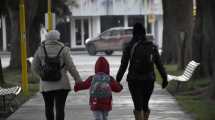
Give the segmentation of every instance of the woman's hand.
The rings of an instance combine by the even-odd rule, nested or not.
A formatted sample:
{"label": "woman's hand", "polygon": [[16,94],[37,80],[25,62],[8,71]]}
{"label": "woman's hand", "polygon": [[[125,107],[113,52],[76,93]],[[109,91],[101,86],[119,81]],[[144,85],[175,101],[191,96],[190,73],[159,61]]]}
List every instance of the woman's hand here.
{"label": "woman's hand", "polygon": [[120,87],[121,91],[120,89],[121,92],[123,88],[122,84],[118,83]]}
{"label": "woman's hand", "polygon": [[168,83],[168,81],[167,80],[163,80],[162,85],[162,87],[163,89],[167,87]]}

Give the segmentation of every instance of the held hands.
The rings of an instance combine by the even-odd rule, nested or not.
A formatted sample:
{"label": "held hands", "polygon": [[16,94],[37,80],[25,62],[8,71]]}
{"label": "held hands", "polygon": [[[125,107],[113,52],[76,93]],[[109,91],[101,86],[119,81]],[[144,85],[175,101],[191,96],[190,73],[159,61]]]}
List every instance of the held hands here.
{"label": "held hands", "polygon": [[120,82],[117,82],[117,83],[119,87],[119,91],[117,92],[121,92],[123,89],[122,83],[121,85]]}
{"label": "held hands", "polygon": [[119,91],[122,91],[123,87],[120,83],[118,83],[120,87],[121,90]]}
{"label": "held hands", "polygon": [[78,92],[83,82],[81,81],[79,81],[75,83],[74,87],[74,91],[77,92]]}
{"label": "held hands", "polygon": [[77,92],[78,91],[77,84],[76,82],[74,86],[74,91]]}
{"label": "held hands", "polygon": [[168,81],[167,80],[163,80],[162,85],[162,87],[163,89],[167,87],[168,83]]}

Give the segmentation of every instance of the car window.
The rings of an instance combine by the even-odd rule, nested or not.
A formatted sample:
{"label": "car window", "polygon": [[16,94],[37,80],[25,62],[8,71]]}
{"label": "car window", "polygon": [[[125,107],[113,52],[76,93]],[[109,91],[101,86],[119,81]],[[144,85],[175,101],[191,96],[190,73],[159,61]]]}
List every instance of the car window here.
{"label": "car window", "polygon": [[132,33],[132,29],[126,29],[124,32],[124,34],[129,35],[133,34]]}
{"label": "car window", "polygon": [[109,37],[111,33],[110,31],[106,31],[102,33],[101,36],[102,37]]}
{"label": "car window", "polygon": [[111,31],[111,36],[119,36],[120,34],[120,30],[115,30]]}

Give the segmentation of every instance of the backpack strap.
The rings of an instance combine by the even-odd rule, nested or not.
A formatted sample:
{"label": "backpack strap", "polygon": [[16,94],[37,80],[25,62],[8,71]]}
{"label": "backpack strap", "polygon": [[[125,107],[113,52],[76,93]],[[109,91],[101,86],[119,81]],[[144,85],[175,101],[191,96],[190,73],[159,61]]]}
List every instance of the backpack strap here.
{"label": "backpack strap", "polygon": [[[64,48],[64,46],[62,46],[58,53],[56,57],[59,57],[60,54]],[[61,69],[64,68],[65,64],[64,62],[63,65],[62,64]]]}
{"label": "backpack strap", "polygon": [[43,43],[43,47],[46,59],[48,56],[47,51],[45,47],[45,43]]}
{"label": "backpack strap", "polygon": [[[43,44],[44,54],[45,52],[45,57],[48,57],[48,55],[47,51],[45,47],[45,42],[41,43]],[[59,57],[60,54],[64,48],[64,47],[63,45],[57,54],[56,57]]]}
{"label": "backpack strap", "polygon": [[64,46],[62,46],[58,53],[56,57],[59,57],[60,54],[64,48]]}
{"label": "backpack strap", "polygon": [[135,51],[136,46],[140,43],[138,42],[137,42],[132,46],[130,54],[130,61],[133,57],[133,55]]}

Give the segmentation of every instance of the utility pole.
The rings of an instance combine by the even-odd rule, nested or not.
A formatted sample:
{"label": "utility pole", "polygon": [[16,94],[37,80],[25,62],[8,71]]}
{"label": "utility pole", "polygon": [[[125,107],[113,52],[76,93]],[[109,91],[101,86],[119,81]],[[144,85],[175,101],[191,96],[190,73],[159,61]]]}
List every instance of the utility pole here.
{"label": "utility pole", "polygon": [[50,0],[48,0],[48,31],[51,31],[53,27],[52,13],[52,1]]}
{"label": "utility pole", "polygon": [[20,1],[19,6],[19,10],[20,26],[20,34],[21,50],[21,56],[22,72],[22,79],[21,84],[22,82],[22,87],[24,94],[24,95],[28,96],[29,94],[28,78],[27,67],[27,58],[26,43],[26,30],[25,15],[25,4],[24,0],[20,0],[19,3]]}

